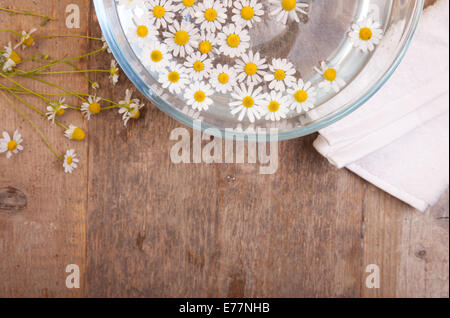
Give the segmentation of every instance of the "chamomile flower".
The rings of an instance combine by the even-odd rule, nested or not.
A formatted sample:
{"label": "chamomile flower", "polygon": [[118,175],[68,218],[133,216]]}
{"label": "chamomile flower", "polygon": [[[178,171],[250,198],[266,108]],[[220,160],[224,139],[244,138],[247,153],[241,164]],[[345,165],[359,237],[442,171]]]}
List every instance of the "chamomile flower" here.
{"label": "chamomile flower", "polygon": [[153,42],[142,50],[142,55],[141,59],[144,66],[148,68],[154,72],[158,72],[166,67],[170,61],[172,57],[168,50],[167,46],[165,44],[157,42]]}
{"label": "chamomile flower", "polygon": [[38,30],[34,28],[29,31],[30,32],[22,31],[21,40],[14,48],[15,49],[20,46],[22,46],[22,49],[25,49],[27,47],[33,46],[35,42],[34,38],[31,35]]}
{"label": "chamomile flower", "polygon": [[122,116],[122,120],[124,121],[124,126],[126,126],[129,120],[132,119],[136,119],[140,118],[141,113],[140,111],[145,105],[141,103],[139,99],[132,99],[133,90],[129,89],[126,89],[125,99],[119,102],[120,108],[119,107],[119,112]]}
{"label": "chamomile flower", "polygon": [[186,16],[194,17],[196,12],[197,7],[195,6],[198,1],[199,0],[173,0],[174,2],[175,8],[175,12],[179,12],[183,17]]}
{"label": "chamomile flower", "polygon": [[271,9],[270,14],[275,17],[277,21],[286,24],[288,20],[292,20],[300,23],[299,14],[308,15],[308,13],[306,10],[309,6],[308,4],[303,2],[300,0],[269,0],[271,5]]}
{"label": "chamomile flower", "polygon": [[124,8],[125,9],[132,10],[136,9],[139,4],[142,4],[142,0],[115,0],[117,1],[119,6],[123,6]]}
{"label": "chamomile flower", "polygon": [[230,93],[233,101],[229,104],[231,108],[231,112],[234,116],[238,115],[238,120],[242,121],[246,116],[252,124],[256,120],[260,119],[263,114],[262,106],[264,102],[264,94],[262,94],[263,88],[259,87],[255,89],[252,85],[247,87],[245,84],[240,84],[242,85],[236,87],[234,92]]}
{"label": "chamomile flower", "polygon": [[209,84],[206,84],[202,82],[195,82],[189,86],[186,90],[184,96],[188,105],[191,105],[194,110],[202,111],[210,109],[208,108],[212,105],[213,101],[210,97],[214,92]]}
{"label": "chamomile flower", "polygon": [[104,49],[110,54],[112,53],[111,49],[110,49],[106,40],[104,36],[102,35],[101,39],[102,41],[102,49]]}
{"label": "chamomile flower", "polygon": [[218,34],[218,39],[220,47],[220,53],[224,54],[232,58],[239,56],[245,52],[249,48],[250,44],[249,45],[250,37],[248,31],[239,25],[234,24],[230,24],[222,27],[222,32]]}
{"label": "chamomile flower", "polygon": [[203,54],[207,54],[211,57],[213,57],[213,52],[217,50],[217,40],[215,34],[209,32],[201,31],[200,35],[198,39],[198,50]]}
{"label": "chamomile flower", "polygon": [[67,150],[64,156],[63,168],[64,168],[65,173],[69,173],[71,174],[74,170],[74,169],[78,168],[78,164],[79,160],[77,157],[77,155],[73,149],[69,149],[71,150]]}
{"label": "chamomile flower", "polygon": [[119,69],[116,61],[115,60],[111,60],[111,64],[109,72],[110,76],[109,77],[112,84],[115,85],[118,83],[119,75]]}
{"label": "chamomile flower", "polygon": [[192,23],[182,20],[181,25],[176,19],[168,28],[168,32],[163,32],[165,39],[165,43],[167,44],[169,51],[171,51],[175,57],[184,57],[191,54],[198,45],[198,30]]}
{"label": "chamomile flower", "polygon": [[21,134],[16,130],[14,133],[12,139],[7,132],[3,132],[2,137],[4,138],[0,138],[0,153],[2,153],[6,152],[6,156],[9,160],[13,154],[17,154],[18,152],[23,150],[23,146],[21,144],[23,141]]}
{"label": "chamomile flower", "polygon": [[289,96],[283,95],[283,93],[281,92],[272,91],[264,95],[264,106],[263,108],[266,121],[267,120],[274,121],[278,121],[286,118],[289,111]]}
{"label": "chamomile flower", "polygon": [[82,129],[71,124],[70,124],[68,129],[65,132],[65,137],[72,140],[81,141],[85,139],[86,135],[84,131]]}
{"label": "chamomile flower", "polygon": [[65,114],[65,109],[67,109],[67,106],[63,104],[65,100],[64,98],[60,98],[59,102],[50,102],[47,108],[46,117],[47,115],[48,120],[54,123],[57,116],[61,116]]}
{"label": "chamomile flower", "polygon": [[243,25],[248,27],[252,27],[253,23],[261,22],[262,20],[261,18],[264,14],[263,5],[256,0],[239,0],[234,2],[234,7],[232,11],[233,15],[232,17],[232,21],[237,24]]}
{"label": "chamomile flower", "polygon": [[154,26],[158,29],[163,28],[167,28],[167,26],[172,24],[174,21],[176,7],[173,5],[171,0],[148,0],[144,2],[149,12],[145,14],[145,15]]}
{"label": "chamomile flower", "polygon": [[306,112],[314,108],[316,93],[315,87],[312,86],[311,82],[305,82],[300,78],[297,83],[287,90],[288,95],[290,98],[290,106],[291,110],[295,110],[299,113]]}
{"label": "chamomile flower", "polygon": [[195,17],[196,16],[195,24],[200,25],[201,30],[204,30],[208,32],[215,32],[222,29],[222,24],[224,24],[227,18],[226,11],[221,1],[209,0],[205,0],[197,5]]}
{"label": "chamomile flower", "polygon": [[3,70],[5,72],[9,72],[18,64],[22,62],[21,58],[13,49],[10,42],[9,42],[8,46],[4,47],[4,52],[2,56],[5,60],[2,71]]}
{"label": "chamomile flower", "polygon": [[159,75],[158,80],[162,85],[163,88],[168,89],[171,93],[176,94],[180,94],[181,92],[186,86],[190,82],[187,75],[187,71],[182,65],[172,62],[165,69],[161,70]]}
{"label": "chamomile flower", "polygon": [[232,91],[234,86],[236,85],[236,72],[234,68],[227,66],[229,65],[224,65],[218,64],[215,68],[211,73],[211,77],[210,82],[213,88],[220,93],[225,94]]}
{"label": "chamomile flower", "polygon": [[259,51],[255,55],[252,50],[247,53],[249,54],[244,53],[241,55],[241,59],[237,60],[235,68],[238,74],[237,78],[238,82],[242,82],[246,81],[247,85],[255,85],[261,83],[264,77],[265,71],[268,67],[266,63],[266,59],[260,57]]}
{"label": "chamomile flower", "polygon": [[87,102],[82,103],[81,107],[81,111],[85,117],[89,120],[91,119],[91,116],[95,115],[100,113],[101,109],[101,107],[99,103],[101,100],[101,98],[94,96],[89,96]]}
{"label": "chamomile flower", "polygon": [[329,92],[332,88],[337,94],[346,84],[346,83],[339,75],[339,73],[337,69],[333,67],[329,66],[323,61],[321,63],[321,69],[315,68],[317,72],[323,76],[323,81],[319,84],[319,88],[323,89],[325,92]]}
{"label": "chamomile flower", "polygon": [[349,34],[350,41],[352,42],[353,46],[360,49],[364,53],[372,51],[375,49],[375,45],[379,44],[383,36],[383,31],[379,22],[376,22],[372,16],[370,16],[365,19],[352,25],[352,29]]}
{"label": "chamomile flower", "polygon": [[295,76],[296,71],[292,63],[285,59],[273,59],[271,65],[269,66],[270,70],[265,76],[265,81],[270,82],[269,87],[270,89],[274,89],[277,91],[285,92],[287,86],[288,87],[295,83],[295,79],[294,74]]}
{"label": "chamomile flower", "polygon": [[152,22],[146,17],[144,16],[139,18],[134,18],[134,25],[128,29],[127,37],[132,44],[136,44],[139,48],[143,48],[146,46],[150,39],[154,39],[158,36],[158,32],[155,28]]}
{"label": "chamomile flower", "polygon": [[184,65],[186,67],[188,75],[195,81],[200,81],[209,78],[212,67],[212,63],[206,54],[202,54],[199,52],[197,52],[189,56],[188,56]]}

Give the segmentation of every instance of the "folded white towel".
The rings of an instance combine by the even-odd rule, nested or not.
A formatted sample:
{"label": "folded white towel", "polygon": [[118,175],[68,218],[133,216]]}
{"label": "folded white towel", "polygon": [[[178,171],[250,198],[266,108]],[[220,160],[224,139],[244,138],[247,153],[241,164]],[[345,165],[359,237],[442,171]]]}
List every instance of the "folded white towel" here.
{"label": "folded white towel", "polygon": [[440,0],[434,5],[426,9],[421,21],[414,40],[403,62],[386,85],[369,101],[357,111],[335,124],[320,131],[320,135],[315,142],[316,149],[338,168],[346,167],[377,186],[422,211],[435,203],[448,186],[449,180],[449,123],[448,119],[449,105],[449,0]]}

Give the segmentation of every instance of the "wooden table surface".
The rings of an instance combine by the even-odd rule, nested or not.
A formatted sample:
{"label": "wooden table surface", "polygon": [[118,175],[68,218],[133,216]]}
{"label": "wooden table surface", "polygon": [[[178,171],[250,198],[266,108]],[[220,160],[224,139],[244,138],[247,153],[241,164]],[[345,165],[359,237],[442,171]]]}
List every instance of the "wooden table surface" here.
{"label": "wooden table surface", "polygon": [[[72,175],[67,175],[33,130],[4,99],[0,97],[0,131],[20,130],[24,138],[24,152],[10,160],[0,155],[0,297],[111,297],[445,297],[449,295],[449,265],[448,192],[438,206],[423,214],[411,208],[346,170],[337,170],[313,150],[312,143],[315,136],[280,143],[279,171],[273,175],[259,175],[257,164],[177,165],[170,161],[169,154],[174,142],[169,140],[170,131],[182,126],[150,104],[139,121],[133,121],[126,129],[116,111],[105,112],[88,122],[75,112],[67,113],[63,122],[77,124],[89,131],[86,142],[74,143],[62,137],[62,131],[29,111],[30,116],[60,153],[73,147],[81,156],[81,167]],[[91,0],[32,1],[24,0],[0,0],[0,7],[34,10],[53,16],[59,20],[37,29],[39,35],[70,33],[99,36],[100,32]],[[102,46],[96,42],[79,39],[40,40],[27,54],[34,52],[48,53],[54,58],[77,56]],[[112,89],[106,76],[96,75],[101,87],[97,94],[119,101],[130,84],[122,73],[120,83]],[[38,18],[0,14],[0,28],[28,29],[40,24]],[[51,75],[51,80],[64,84],[68,89],[93,94],[81,76]],[[65,29],[66,5],[77,4],[81,11],[81,29]],[[78,264],[81,274],[81,289],[68,289],[65,284],[67,264]],[[366,266],[377,264],[381,272],[380,289],[366,289]],[[81,68],[109,68],[110,56],[103,55],[81,61]],[[5,195],[12,187],[18,191],[18,204],[26,201],[26,208],[15,210],[4,206]],[[26,85],[38,91],[49,91],[48,87],[25,81]],[[14,36],[1,32],[0,45],[4,46]],[[45,106],[36,99],[30,98],[41,110]]]}

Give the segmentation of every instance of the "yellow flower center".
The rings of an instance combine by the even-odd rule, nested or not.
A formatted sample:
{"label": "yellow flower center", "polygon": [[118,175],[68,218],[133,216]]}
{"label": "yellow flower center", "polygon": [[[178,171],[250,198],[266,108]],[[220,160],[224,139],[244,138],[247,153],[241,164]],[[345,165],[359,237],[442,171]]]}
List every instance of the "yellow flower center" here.
{"label": "yellow flower center", "polygon": [[220,75],[219,73],[218,80],[221,84],[225,84],[229,82],[229,75],[225,73],[221,73]]}
{"label": "yellow flower center", "polygon": [[249,63],[245,66],[244,70],[247,75],[251,76],[256,74],[258,70],[257,65],[254,63]]}
{"label": "yellow flower center", "polygon": [[186,45],[189,41],[189,36],[188,32],[184,31],[185,30],[181,30],[175,33],[175,35],[174,40],[176,44],[182,46]]}
{"label": "yellow flower center", "polygon": [[13,151],[16,150],[18,145],[16,141],[15,140],[11,140],[10,142],[9,140],[7,147],[9,151]]}
{"label": "yellow flower center", "polygon": [[282,8],[286,11],[291,11],[295,9],[297,5],[296,0],[282,0]]}
{"label": "yellow flower center", "polygon": [[16,64],[20,63],[22,60],[18,54],[14,51],[12,51],[9,57],[12,61]]}
{"label": "yellow flower center", "polygon": [[96,102],[94,102],[89,105],[89,112],[92,114],[98,114],[101,110],[100,105]]}
{"label": "yellow flower center", "polygon": [[253,8],[249,6],[246,6],[241,9],[241,17],[245,20],[250,20],[254,17],[255,13]]}
{"label": "yellow flower center", "polygon": [[372,38],[373,34],[371,29],[366,27],[365,27],[361,29],[359,35],[360,39],[364,41],[368,41]]}
{"label": "yellow flower center", "polygon": [[160,50],[155,50],[151,52],[151,60],[156,63],[161,61],[163,59],[163,55]]}
{"label": "yellow flower center", "polygon": [[308,95],[306,91],[304,90],[298,90],[294,95],[295,100],[299,103],[303,103],[308,99]]}
{"label": "yellow flower center", "polygon": [[73,163],[73,159],[70,155],[69,157],[67,157],[66,161],[68,165],[71,165]]}
{"label": "yellow flower center", "polygon": [[177,83],[180,79],[180,76],[178,72],[172,71],[174,72],[169,73],[168,78],[169,81],[173,83]]}
{"label": "yellow flower center", "polygon": [[157,5],[159,6],[155,6],[153,10],[153,14],[155,18],[159,19],[163,17],[164,17],[165,13],[165,8],[163,6]]}
{"label": "yellow flower center", "polygon": [[139,110],[138,109],[133,109],[130,113],[130,114],[134,115],[129,117],[132,119],[139,119],[141,114]]}
{"label": "yellow flower center", "polygon": [[72,134],[72,139],[75,140],[80,141],[84,140],[86,135],[84,131],[80,128],[75,128]]}
{"label": "yellow flower center", "polygon": [[255,103],[254,99],[250,96],[248,96],[243,99],[243,106],[247,108],[249,108],[253,107]]}
{"label": "yellow flower center", "polygon": [[196,72],[200,72],[204,70],[204,63],[200,61],[196,61],[193,65],[193,67]]}
{"label": "yellow flower center", "polygon": [[199,51],[200,49],[201,53],[205,54],[209,53],[212,49],[212,44],[208,41],[204,40],[206,41],[202,41],[199,46]]}
{"label": "yellow flower center", "polygon": [[277,81],[283,81],[285,79],[286,75],[285,71],[284,71],[280,69],[278,69],[277,71],[276,69],[274,76]]}
{"label": "yellow flower center", "polygon": [[271,101],[268,107],[269,111],[274,113],[278,111],[280,107],[280,104],[276,101]]}
{"label": "yellow flower center", "polygon": [[34,38],[30,36],[27,37],[27,38],[22,41],[23,45],[24,45],[28,47],[32,46],[34,43]]}
{"label": "yellow flower center", "polygon": [[192,7],[194,5],[195,1],[196,0],[183,0],[183,5],[187,7]]}
{"label": "yellow flower center", "polygon": [[60,116],[64,115],[65,111],[65,109],[61,108],[59,108],[55,113],[56,116]]}
{"label": "yellow flower center", "polygon": [[326,80],[331,82],[335,80],[337,76],[337,71],[331,67],[324,72],[324,77]]}
{"label": "yellow flower center", "polygon": [[142,25],[141,25],[137,27],[137,34],[138,36],[143,38],[147,36],[149,32],[148,28],[146,26]]}
{"label": "yellow flower center", "polygon": [[239,36],[238,35],[233,33],[228,36],[227,41],[228,46],[234,48],[238,47],[241,41]]}
{"label": "yellow flower center", "polygon": [[196,93],[195,91],[194,98],[195,100],[200,103],[204,101],[206,98],[206,94],[202,91],[197,91]]}
{"label": "yellow flower center", "polygon": [[217,11],[215,9],[211,8],[210,8],[206,10],[204,16],[205,14],[205,19],[210,22],[212,22],[216,20],[217,18]]}

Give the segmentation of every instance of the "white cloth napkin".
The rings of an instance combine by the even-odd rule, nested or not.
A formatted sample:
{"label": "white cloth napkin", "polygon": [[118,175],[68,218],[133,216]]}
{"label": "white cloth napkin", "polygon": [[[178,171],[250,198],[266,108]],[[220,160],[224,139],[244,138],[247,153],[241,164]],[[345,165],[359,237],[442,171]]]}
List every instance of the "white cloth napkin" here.
{"label": "white cloth napkin", "polygon": [[426,9],[412,44],[399,68],[388,82],[376,95],[357,111],[335,124],[322,130],[314,144],[315,148],[333,164],[340,168],[346,167],[370,182],[421,211],[436,203],[448,186],[449,180],[449,0],[439,0],[436,4]]}

